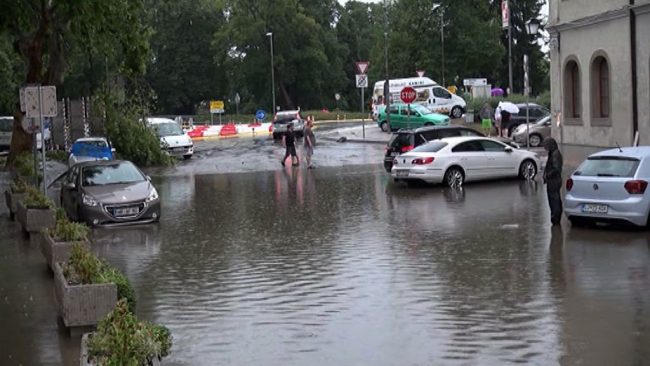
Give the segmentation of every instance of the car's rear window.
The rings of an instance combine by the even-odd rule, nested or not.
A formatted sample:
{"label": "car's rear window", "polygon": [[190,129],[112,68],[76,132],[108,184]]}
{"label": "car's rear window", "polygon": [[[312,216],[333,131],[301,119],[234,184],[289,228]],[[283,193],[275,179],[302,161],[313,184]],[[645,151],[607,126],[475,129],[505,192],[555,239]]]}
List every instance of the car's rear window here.
{"label": "car's rear window", "polygon": [[411,142],[413,134],[405,133],[399,133],[397,134],[393,134],[389,142],[389,146],[393,147],[397,147],[400,148],[404,146],[408,146],[412,144],[412,142]]}
{"label": "car's rear window", "polygon": [[448,143],[443,141],[437,140],[435,140],[419,146],[412,150],[412,152],[437,152],[441,150],[443,148],[448,145]]}
{"label": "car's rear window", "polygon": [[639,159],[628,157],[615,157],[599,156],[597,157],[590,157],[582,163],[574,173],[574,175],[585,176],[619,177],[631,177],[635,174],[639,164]]}
{"label": "car's rear window", "polygon": [[2,118],[4,119],[0,119],[0,132],[12,132],[13,125],[13,121],[12,119],[8,119]]}

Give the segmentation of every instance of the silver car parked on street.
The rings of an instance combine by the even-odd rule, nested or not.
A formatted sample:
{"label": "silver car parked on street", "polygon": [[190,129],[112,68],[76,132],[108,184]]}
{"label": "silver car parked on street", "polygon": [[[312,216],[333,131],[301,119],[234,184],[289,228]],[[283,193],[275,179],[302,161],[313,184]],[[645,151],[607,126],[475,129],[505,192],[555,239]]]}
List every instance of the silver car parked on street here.
{"label": "silver car parked on street", "polygon": [[520,125],[515,128],[512,134],[512,139],[517,143],[525,147],[527,140],[527,128],[528,130],[530,147],[539,147],[544,139],[551,136],[551,116],[547,116],[534,122],[529,123],[527,127],[526,123]]}
{"label": "silver car parked on street", "polygon": [[82,221],[92,226],[110,226],[137,223],[150,223],[158,221],[160,217],[160,199],[156,190],[149,178],[145,175],[131,162],[114,160],[99,160],[79,163],[70,168],[63,182],[60,195],[60,202],[68,217],[78,221]]}
{"label": "silver car parked on street", "polygon": [[650,180],[650,147],[627,147],[603,151],[589,156],[577,169],[566,182],[565,213],[572,224],[581,224],[587,222],[618,223],[629,223],[639,226],[646,226],[649,220],[650,204],[650,194],[645,194]]}

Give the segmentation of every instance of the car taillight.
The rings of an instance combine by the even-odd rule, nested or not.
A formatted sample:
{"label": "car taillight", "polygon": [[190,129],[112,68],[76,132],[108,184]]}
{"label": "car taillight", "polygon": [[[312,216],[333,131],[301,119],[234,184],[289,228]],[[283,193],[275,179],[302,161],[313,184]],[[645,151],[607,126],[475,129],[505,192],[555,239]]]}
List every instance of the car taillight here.
{"label": "car taillight", "polygon": [[643,180],[630,180],[632,181],[627,181],[624,186],[626,190],[629,194],[644,194],[645,191],[648,185],[648,182]]}
{"label": "car taillight", "polygon": [[413,160],[412,161],[411,163],[415,165],[423,165],[432,163],[434,161],[434,157],[429,157],[425,158],[417,158]]}
{"label": "car taillight", "polygon": [[414,146],[412,145],[407,145],[409,146],[404,146],[401,148],[401,152],[404,153],[410,151],[414,149]]}
{"label": "car taillight", "polygon": [[574,183],[572,179],[570,177],[568,180],[567,178],[566,185],[566,190],[569,191],[572,189]]}

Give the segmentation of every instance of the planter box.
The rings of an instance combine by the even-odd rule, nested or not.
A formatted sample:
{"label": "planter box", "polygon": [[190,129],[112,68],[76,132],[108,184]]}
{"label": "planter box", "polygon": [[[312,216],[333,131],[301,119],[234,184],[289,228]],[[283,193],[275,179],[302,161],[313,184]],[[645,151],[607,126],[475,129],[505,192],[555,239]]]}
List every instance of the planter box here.
{"label": "planter box", "polygon": [[[80,366],[96,366],[95,362],[90,362],[88,359],[88,340],[92,333],[86,333],[81,337],[80,360]],[[152,360],[151,366],[161,366],[161,361],[156,358]]]}
{"label": "planter box", "polygon": [[60,263],[55,261],[54,268],[54,274],[55,296],[60,316],[63,322],[66,327],[75,327],[94,326],[114,308],[117,301],[117,287],[114,283],[102,284],[69,285],[66,280]]}
{"label": "planter box", "polygon": [[[53,237],[45,232],[40,233],[41,238],[40,243],[41,251],[47,262],[50,269],[54,272],[54,264],[60,262],[67,262],[69,258],[72,247],[75,242],[63,242],[55,241]],[[89,240],[83,242],[89,245]]]}
{"label": "planter box", "polygon": [[29,233],[37,233],[55,226],[56,220],[56,215],[54,209],[29,209],[25,207],[22,201],[20,201],[17,206],[16,217],[18,222],[20,222],[24,230]]}
{"label": "planter box", "polygon": [[13,220],[17,211],[17,209],[18,203],[24,199],[26,195],[26,193],[12,193],[11,190],[6,190],[5,193],[6,204],[8,208],[9,212],[9,216],[11,220]]}

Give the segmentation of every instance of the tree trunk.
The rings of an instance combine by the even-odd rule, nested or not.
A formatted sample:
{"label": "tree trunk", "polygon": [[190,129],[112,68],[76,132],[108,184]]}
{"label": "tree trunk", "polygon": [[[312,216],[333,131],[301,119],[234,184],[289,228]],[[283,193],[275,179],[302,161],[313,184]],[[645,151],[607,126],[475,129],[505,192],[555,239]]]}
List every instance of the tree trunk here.
{"label": "tree trunk", "polygon": [[290,110],[294,110],[295,106],[283,82],[280,81],[279,85],[280,89],[286,108]]}

